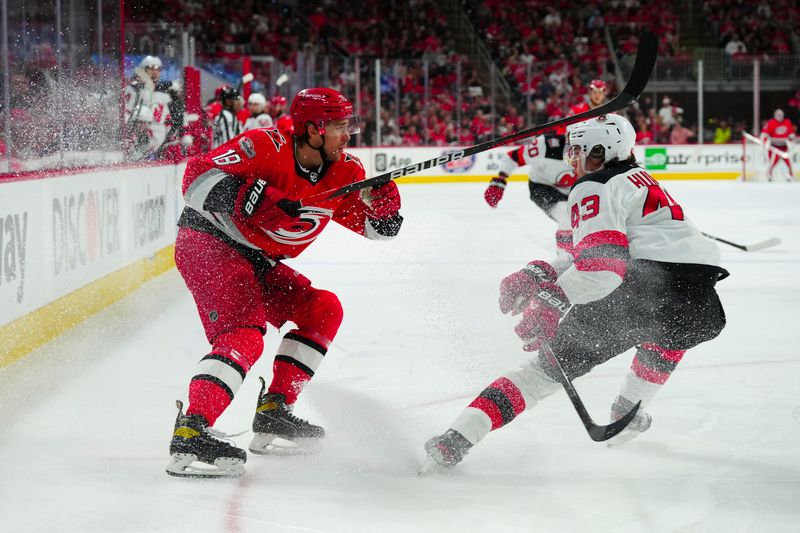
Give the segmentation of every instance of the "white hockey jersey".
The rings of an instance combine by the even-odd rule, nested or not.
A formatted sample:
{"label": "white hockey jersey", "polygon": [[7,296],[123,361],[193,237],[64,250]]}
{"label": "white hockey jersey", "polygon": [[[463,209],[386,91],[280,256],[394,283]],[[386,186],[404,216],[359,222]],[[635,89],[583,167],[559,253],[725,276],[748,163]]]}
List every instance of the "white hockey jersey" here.
{"label": "white hockey jersey", "polygon": [[564,138],[556,135],[536,136],[527,144],[506,153],[500,158],[499,171],[510,176],[519,166],[529,166],[529,178],[531,182],[550,186],[567,195],[575,180],[573,169],[563,160]]}
{"label": "white hockey jersey", "polygon": [[244,124],[243,131],[247,131],[260,128],[267,128],[273,126],[273,121],[271,116],[267,113],[261,113],[256,116],[252,116],[247,119]]}
{"label": "white hockey jersey", "polygon": [[242,125],[234,113],[226,109],[222,109],[219,114],[215,117],[213,127],[213,140],[212,147],[215,148],[221,145],[242,133]]}
{"label": "white hockey jersey", "polygon": [[719,266],[719,251],[715,243],[705,238],[684,214],[683,210],[662,186],[643,169],[632,163],[616,162],[579,179],[570,192],[568,202],[573,233],[574,261],[559,277],[557,282],[573,304],[583,304],[603,298],[617,288],[623,281],[629,260],[642,259],[670,263],[697,264]]}

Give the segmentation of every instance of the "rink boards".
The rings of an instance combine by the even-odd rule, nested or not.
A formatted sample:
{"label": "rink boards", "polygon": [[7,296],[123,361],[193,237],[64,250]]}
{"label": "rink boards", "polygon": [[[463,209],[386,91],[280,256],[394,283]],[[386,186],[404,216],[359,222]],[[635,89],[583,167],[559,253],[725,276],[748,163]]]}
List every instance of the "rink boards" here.
{"label": "rink boards", "polygon": [[5,366],[132,291],[148,279],[170,268],[173,264],[171,251],[176,232],[175,224],[179,201],[178,186],[182,168],[174,165],[158,165],[40,174],[0,180],[0,359],[0,367]]}
{"label": "rink boards", "polygon": [[[720,145],[655,145],[634,147],[637,159],[656,179],[669,180],[730,180],[739,178],[742,173],[742,146],[738,144]],[[501,155],[516,147],[510,146],[492,150],[430,169],[423,173],[402,178],[398,181],[402,183],[455,182],[485,181],[497,175]],[[377,147],[373,148],[350,148],[350,152],[360,158],[370,176],[425,160],[436,158],[454,150],[453,147],[408,148],[404,147]],[[527,179],[527,168],[523,168],[513,175],[513,179]],[[794,154],[794,167],[800,166],[800,154]]]}

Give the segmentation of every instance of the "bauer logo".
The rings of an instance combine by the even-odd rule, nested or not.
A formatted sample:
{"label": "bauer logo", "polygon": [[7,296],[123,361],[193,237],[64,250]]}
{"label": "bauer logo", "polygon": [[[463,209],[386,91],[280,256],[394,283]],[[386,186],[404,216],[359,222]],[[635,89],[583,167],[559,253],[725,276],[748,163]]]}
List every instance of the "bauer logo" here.
{"label": "bauer logo", "polygon": [[645,166],[647,169],[658,170],[663,170],[667,168],[668,157],[667,156],[667,148],[651,148],[645,147]]}
{"label": "bauer logo", "polygon": [[463,157],[463,151],[456,152],[447,152],[443,153],[443,157],[452,153],[461,153],[461,157],[455,157],[446,163],[441,165],[446,172],[451,173],[462,173],[467,171],[475,165],[476,159],[475,155],[468,157]]}

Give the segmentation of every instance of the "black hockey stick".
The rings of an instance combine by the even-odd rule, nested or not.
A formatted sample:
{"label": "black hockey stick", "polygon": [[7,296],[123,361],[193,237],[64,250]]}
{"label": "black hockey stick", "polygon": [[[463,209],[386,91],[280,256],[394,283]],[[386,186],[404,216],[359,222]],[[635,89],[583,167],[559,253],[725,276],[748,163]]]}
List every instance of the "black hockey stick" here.
{"label": "black hockey stick", "polygon": [[[563,369],[548,342],[540,338],[541,347],[539,353],[544,355],[556,373],[556,378],[564,388],[585,428],[593,440],[599,442],[610,439],[625,429],[636,415],[642,401],[637,402],[631,410],[622,417],[609,425],[603,426],[595,424],[584,405],[571,381]],[[527,270],[540,284],[549,280],[541,269],[533,270]]]}
{"label": "black hockey stick", "polygon": [[657,58],[658,40],[651,32],[645,31],[640,35],[638,51],[630,77],[624,89],[610,101],[598,107],[579,114],[567,117],[484,142],[464,149],[452,151],[435,158],[417,163],[348,185],[309,196],[298,201],[297,208],[366,188],[382,184],[394,179],[413,174],[468,157],[522,139],[534,136],[595,117],[619,111],[633,104],[639,97],[647,84]]}
{"label": "black hockey stick", "polygon": [[775,237],[749,245],[744,245],[735,243],[712,235],[706,233],[702,233],[703,236],[712,240],[718,241],[741,250],[748,252],[756,251],[779,245],[781,242],[780,238]]}
{"label": "black hockey stick", "polygon": [[637,402],[631,410],[621,418],[610,424],[604,426],[594,423],[571,381],[562,368],[549,345],[542,340],[542,347],[539,353],[544,355],[556,371],[558,380],[562,384],[578,415],[592,440],[599,442],[605,441],[615,436],[625,429],[631,421],[636,415],[641,404],[641,401]]}

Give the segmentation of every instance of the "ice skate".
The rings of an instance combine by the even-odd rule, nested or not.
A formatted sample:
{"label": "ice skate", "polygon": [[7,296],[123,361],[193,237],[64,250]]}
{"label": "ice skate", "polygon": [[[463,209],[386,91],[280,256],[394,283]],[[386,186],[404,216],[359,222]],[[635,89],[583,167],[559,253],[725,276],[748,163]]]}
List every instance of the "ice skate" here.
{"label": "ice skate", "polygon": [[[635,438],[642,433],[650,428],[652,421],[652,417],[641,408],[625,429],[618,434],[607,441],[606,443],[608,447],[615,447],[623,444]],[[611,409],[611,423],[621,418],[634,407],[634,403],[619,395],[614,402]]]}
{"label": "ice skate", "polygon": [[321,450],[324,433],[324,429],[292,414],[291,406],[286,404],[284,395],[275,393],[265,393],[266,386],[263,378],[258,378],[263,382],[252,427],[254,435],[249,447],[252,453],[262,455],[299,455],[316,453]]}
{"label": "ice skate", "polygon": [[165,470],[170,475],[180,477],[212,478],[221,477],[239,477],[245,473],[246,452],[227,441],[223,440],[226,436],[210,427],[204,418],[199,415],[184,415],[182,410],[183,402],[177,401],[179,412],[176,420],[174,433],[169,448],[171,459]]}
{"label": "ice skate", "polygon": [[426,442],[424,446],[428,456],[419,473],[421,475],[426,475],[434,472],[438,470],[447,470],[451,469],[461,461],[473,445],[459,432],[449,428],[444,434],[432,438]]}

